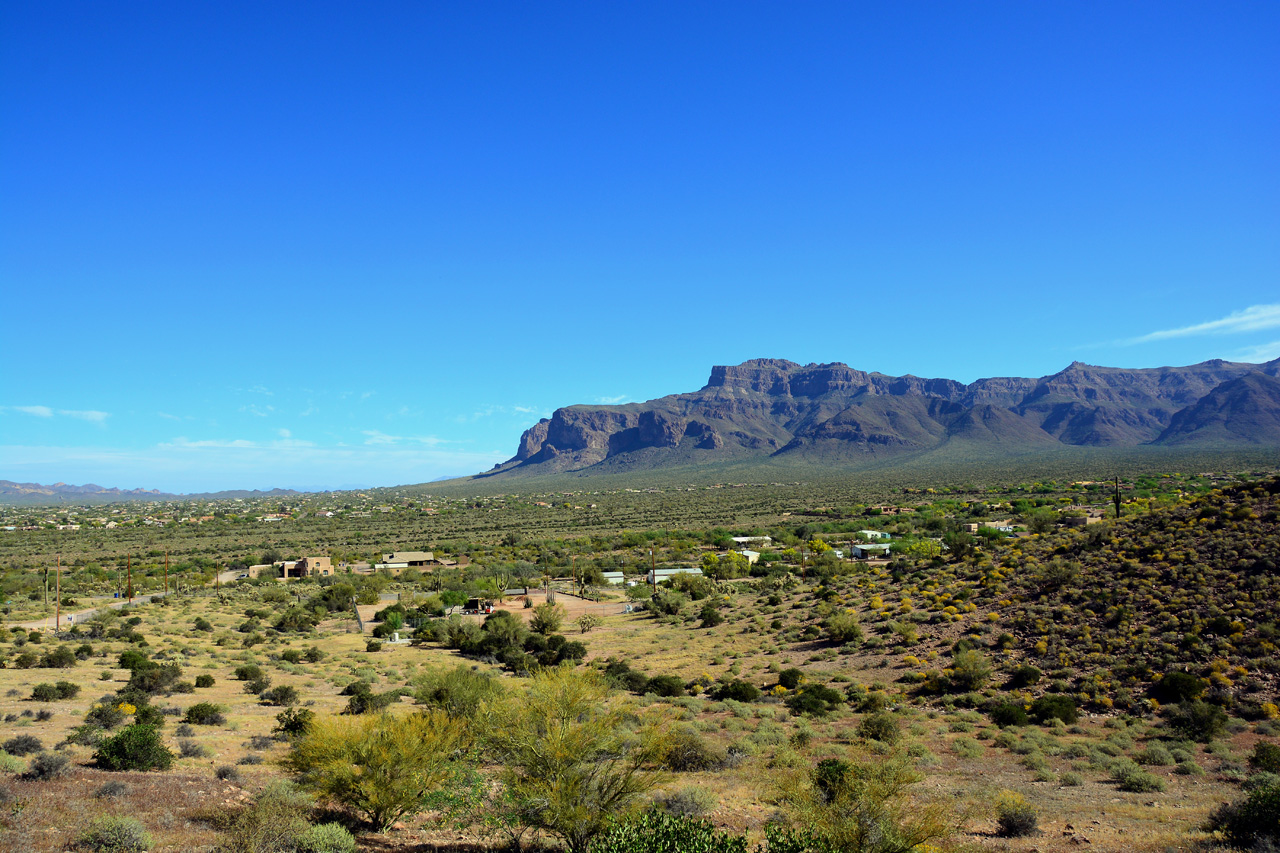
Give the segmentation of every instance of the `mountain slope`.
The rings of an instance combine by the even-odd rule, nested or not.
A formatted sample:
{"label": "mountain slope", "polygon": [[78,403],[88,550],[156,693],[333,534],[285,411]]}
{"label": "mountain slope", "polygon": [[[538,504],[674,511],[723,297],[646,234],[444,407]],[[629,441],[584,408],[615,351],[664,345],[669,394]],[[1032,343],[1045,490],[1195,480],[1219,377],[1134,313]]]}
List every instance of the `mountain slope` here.
{"label": "mountain slope", "polygon": [[[738,460],[793,459],[810,464],[852,467],[956,445],[1002,452],[1023,452],[1055,446],[1134,447],[1144,444],[1280,446],[1280,431],[1271,426],[1270,390],[1280,369],[1280,359],[1260,366],[1215,360],[1192,366],[1131,370],[1074,363],[1054,375],[1038,378],[998,377],[965,384],[952,380],[867,373],[840,363],[803,365],[780,359],[753,359],[738,365],[713,367],[707,385],[699,390],[621,406],[567,406],[523,433],[515,456],[484,476],[512,476],[595,470],[646,470]],[[1227,388],[1244,381],[1241,391]]]}

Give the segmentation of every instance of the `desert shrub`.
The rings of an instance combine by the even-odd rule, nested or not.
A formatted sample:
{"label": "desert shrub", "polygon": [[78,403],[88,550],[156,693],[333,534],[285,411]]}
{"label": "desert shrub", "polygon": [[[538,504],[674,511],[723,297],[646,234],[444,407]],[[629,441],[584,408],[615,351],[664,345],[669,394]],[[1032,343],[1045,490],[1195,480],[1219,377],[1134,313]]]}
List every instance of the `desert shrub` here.
{"label": "desert shrub", "polygon": [[1280,773],[1280,746],[1265,741],[1261,741],[1256,744],[1253,752],[1249,760],[1250,765],[1261,771],[1273,773]]}
{"label": "desert shrub", "polygon": [[195,683],[195,688],[209,688],[215,686],[215,680],[212,675],[204,674],[196,676]]}
{"label": "desert shrub", "polygon": [[348,705],[343,713],[351,715],[357,715],[380,711],[386,708],[398,700],[401,694],[399,690],[394,690],[376,694],[365,682],[359,681],[351,684],[343,693],[349,693]]}
{"label": "desert shrub", "polygon": [[999,702],[991,705],[987,712],[993,722],[1000,727],[1014,726],[1026,726],[1029,722],[1029,718],[1025,709],[1021,704],[1014,702]]}
{"label": "desert shrub", "polygon": [[205,632],[211,632],[215,629],[212,624],[203,617],[197,617],[192,624],[193,630]]}
{"label": "desert shrub", "polygon": [[676,816],[697,817],[713,810],[717,804],[716,798],[707,788],[700,786],[685,786],[674,791],[660,792],[654,796],[654,807],[668,815]]}
{"label": "desert shrub", "polygon": [[179,753],[182,758],[200,758],[208,755],[208,751],[203,745],[192,739],[184,738],[178,740]]}
{"label": "desert shrub", "polygon": [[1019,689],[1033,685],[1037,683],[1041,680],[1043,673],[1037,668],[1030,665],[1023,665],[1017,667],[1010,672],[1008,680],[1006,684],[1006,689]]}
{"label": "desert shrub", "polygon": [[304,785],[355,810],[382,831],[396,820],[445,804],[448,799],[460,793],[467,776],[467,762],[459,760],[469,744],[465,721],[451,718],[446,712],[436,709],[407,716],[378,715],[349,718],[328,716],[317,719],[305,734],[294,741],[286,765],[299,775]]}
{"label": "desert shrub", "polygon": [[1061,694],[1047,694],[1038,698],[1033,702],[1029,712],[1031,717],[1041,724],[1055,719],[1067,724],[1075,723],[1078,719],[1078,712],[1075,701],[1072,697]]}
{"label": "desert shrub", "polygon": [[305,734],[315,718],[314,712],[308,709],[289,708],[277,715],[276,719],[277,723],[272,732],[290,738],[300,736]]}
{"label": "desert shrub", "polygon": [[686,696],[685,682],[677,676],[669,675],[660,675],[649,679],[648,684],[648,691],[659,696],[670,697]]}
{"label": "desert shrub", "polygon": [[108,799],[117,798],[126,795],[129,789],[123,781],[113,780],[107,782],[100,786],[93,792],[93,797],[101,799]]}
{"label": "desert shrub", "polygon": [[827,636],[830,641],[843,645],[861,643],[864,637],[857,615],[850,611],[839,611],[828,617],[824,624]]}
{"label": "desert shrub", "polygon": [[0,747],[7,753],[14,756],[23,756],[35,753],[45,749],[38,737],[24,734],[12,738],[4,742]]}
{"label": "desert shrub", "polygon": [[78,846],[96,853],[142,853],[152,846],[152,839],[141,822],[134,818],[118,816],[103,816],[93,820],[77,839]]}
{"label": "desert shrub", "polygon": [[46,721],[51,719],[54,715],[52,711],[48,709],[42,709],[36,712],[35,717],[36,721]]}
{"label": "desert shrub", "polygon": [[183,718],[184,723],[199,725],[222,725],[226,723],[226,718],[223,707],[212,703],[200,702],[188,708]]}
{"label": "desert shrub", "polygon": [[260,693],[260,699],[264,704],[279,706],[290,706],[296,704],[300,699],[298,689],[291,685],[280,685]]}
{"label": "desert shrub", "polygon": [[246,694],[260,694],[266,691],[270,687],[271,683],[270,677],[266,675],[259,676],[261,677],[244,682],[243,689]]}
{"label": "desert shrub", "polygon": [[898,721],[892,713],[885,711],[881,711],[866,716],[859,724],[857,730],[858,735],[864,739],[880,741],[887,744],[897,743],[901,738],[901,729]]}
{"label": "desert shrub", "polygon": [[376,653],[382,651],[383,644],[377,640],[368,640],[365,651],[371,653]]}
{"label": "desert shrub", "polygon": [[614,826],[595,838],[590,845],[590,853],[649,853],[653,851],[677,851],[681,853],[748,853],[748,843],[745,835],[736,835],[718,830],[709,822],[689,815],[675,815],[660,811],[648,811]]}
{"label": "desert shrub", "polygon": [[153,664],[151,668],[138,669],[134,670],[126,687],[148,694],[158,694],[171,690],[181,677],[182,671],[178,664],[158,665]]}
{"label": "desert shrub", "polygon": [[134,649],[130,649],[119,654],[118,663],[119,668],[125,669],[135,672],[154,667],[159,665],[151,661],[145,653]]}
{"label": "desert shrub", "polygon": [[804,678],[804,674],[802,670],[798,668],[789,668],[781,671],[778,675],[778,683],[787,690],[794,691],[799,685]]}
{"label": "desert shrub", "polygon": [[456,717],[473,718],[484,703],[501,692],[501,685],[493,676],[471,669],[463,664],[451,669],[433,669],[418,674],[411,682],[415,700],[420,704],[443,709]]}
{"label": "desert shrub", "polygon": [[961,737],[955,739],[951,745],[957,756],[964,759],[973,759],[984,755],[985,749],[982,744],[972,737]]}
{"label": "desert shrub", "polygon": [[164,744],[156,727],[136,724],[124,728],[116,735],[101,742],[94,756],[99,768],[114,771],[141,770],[168,770],[175,756]]}
{"label": "desert shrub", "polygon": [[989,680],[992,670],[991,665],[982,653],[974,649],[959,650],[954,656],[951,669],[950,684],[953,692],[968,692],[981,689]]}
{"label": "desert shrub", "polygon": [[530,621],[530,627],[534,632],[545,635],[556,634],[567,617],[567,612],[563,606],[557,603],[545,602],[534,607],[532,617]]}
{"label": "desert shrub", "polygon": [[1176,731],[1186,737],[1201,742],[1207,742],[1226,731],[1227,715],[1222,708],[1200,700],[1184,702],[1166,709],[1168,723]]}
{"label": "desert shrub", "polygon": [[816,716],[826,716],[844,703],[844,696],[837,691],[824,685],[809,684],[787,698],[786,702],[788,709],[797,714],[804,714]]}
{"label": "desert shrub", "polygon": [[311,801],[289,782],[279,780],[270,783],[256,796],[250,805],[232,816],[225,830],[223,850],[227,853],[270,853],[296,850],[297,840],[310,828],[305,816],[311,808]]}
{"label": "desert shrub", "polygon": [[73,651],[69,646],[61,645],[55,649],[45,653],[40,662],[40,666],[44,668],[66,668],[76,666],[78,659]]}
{"label": "desert shrub", "polygon": [[244,664],[235,668],[233,674],[236,679],[242,681],[253,681],[262,678],[264,673],[260,665],[254,664]]}
{"label": "desert shrub", "polygon": [[303,656],[306,661],[310,663],[317,663],[324,659],[324,652],[315,646],[311,646],[304,652]]}
{"label": "desert shrub", "polygon": [[753,702],[759,698],[760,692],[758,688],[749,682],[739,679],[734,679],[719,685],[714,694],[714,698],[720,701],[731,700],[742,702]]}
{"label": "desert shrub", "polygon": [[1059,778],[1059,784],[1063,787],[1077,787],[1083,784],[1083,779],[1078,773],[1072,772],[1064,772]]}
{"label": "desert shrub", "polygon": [[1166,787],[1164,782],[1158,777],[1142,769],[1134,763],[1126,759],[1119,761],[1112,765],[1111,775],[1120,790],[1133,793],[1144,793],[1163,792]]}
{"label": "desert shrub", "polygon": [[1208,685],[1201,679],[1189,673],[1178,671],[1174,671],[1165,674],[1162,678],[1152,684],[1150,691],[1152,697],[1163,704],[1173,704],[1186,701],[1191,701],[1200,697]]}
{"label": "desert shrub", "polygon": [[1139,765],[1156,766],[1168,766],[1175,763],[1171,753],[1164,745],[1157,743],[1151,743],[1134,757]]}
{"label": "desert shrub", "polygon": [[46,683],[42,683],[34,686],[32,690],[31,701],[47,702],[57,701],[60,698],[58,690],[54,684]]}
{"label": "desert shrub", "polygon": [[215,769],[215,777],[220,780],[238,784],[241,778],[240,773],[236,766],[224,765]]}
{"label": "desert shrub", "polygon": [[70,765],[70,760],[68,756],[59,753],[41,752],[32,759],[22,778],[30,780],[45,780],[55,778],[68,772]]}
{"label": "desert shrub", "polygon": [[716,769],[722,765],[725,757],[722,751],[708,742],[695,730],[686,726],[675,728],[671,735],[670,748],[667,758],[667,765],[670,769],[680,772],[694,772]]}
{"label": "desert shrub", "polygon": [[1038,834],[1038,816],[1036,810],[1020,798],[1008,798],[997,805],[997,836],[1008,838],[1025,837]]}
{"label": "desert shrub", "polygon": [[1206,824],[1207,829],[1221,834],[1229,845],[1240,850],[1274,850],[1280,841],[1280,784],[1255,789],[1243,800],[1221,806],[1212,813]]}
{"label": "desert shrub", "polygon": [[309,827],[298,835],[294,842],[295,853],[353,853],[356,849],[355,839],[346,828],[336,823],[326,823]]}

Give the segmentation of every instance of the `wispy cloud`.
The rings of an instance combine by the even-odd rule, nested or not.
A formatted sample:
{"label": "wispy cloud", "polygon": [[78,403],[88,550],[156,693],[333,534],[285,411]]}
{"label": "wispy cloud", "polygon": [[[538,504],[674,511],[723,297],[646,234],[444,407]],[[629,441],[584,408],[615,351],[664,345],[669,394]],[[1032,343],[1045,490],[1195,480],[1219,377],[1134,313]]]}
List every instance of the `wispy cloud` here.
{"label": "wispy cloud", "polygon": [[1232,359],[1248,363],[1261,363],[1270,361],[1280,357],[1280,340],[1243,349],[1235,354]]}
{"label": "wispy cloud", "polygon": [[1176,338],[1207,335],[1219,335],[1238,334],[1276,328],[1280,328],[1280,304],[1252,306],[1232,313],[1223,318],[1189,326],[1153,332],[1124,342],[1132,345]]}
{"label": "wispy cloud", "polygon": [[511,405],[489,405],[468,415],[464,414],[457,415],[455,419],[458,423],[469,423],[480,419],[497,415],[514,416],[524,419],[531,415],[535,417],[550,417],[551,412],[533,406]]}
{"label": "wispy cloud", "polygon": [[42,418],[53,418],[54,416],[67,417],[84,421],[98,425],[103,425],[110,416],[110,413],[94,410],[76,410],[56,409],[41,405],[34,405],[30,406],[22,406],[0,407],[0,411],[11,411]]}
{"label": "wispy cloud", "polygon": [[254,404],[244,406],[240,407],[239,411],[244,412],[257,417],[267,417],[276,410],[271,405],[261,406]]}
{"label": "wispy cloud", "polygon": [[435,436],[403,436],[391,435],[375,430],[365,430],[361,432],[367,437],[364,444],[370,446],[389,446],[401,444],[418,444],[432,447],[448,442]]}
{"label": "wispy cloud", "polygon": [[596,402],[600,404],[609,405],[616,405],[624,403],[628,401],[628,395],[624,394],[610,397],[597,397]]}

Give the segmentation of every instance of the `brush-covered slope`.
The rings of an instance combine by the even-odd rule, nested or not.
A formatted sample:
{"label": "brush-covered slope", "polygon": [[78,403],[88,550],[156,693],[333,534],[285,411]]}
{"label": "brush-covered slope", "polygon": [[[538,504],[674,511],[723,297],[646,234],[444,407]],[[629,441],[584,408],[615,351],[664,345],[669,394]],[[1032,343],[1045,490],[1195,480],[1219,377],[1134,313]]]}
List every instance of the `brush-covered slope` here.
{"label": "brush-covered slope", "polygon": [[1243,713],[1257,713],[1261,702],[1275,702],[1280,669],[1275,653],[1280,627],[1280,478],[1209,494],[1188,503],[1131,518],[1024,540],[997,555],[998,564],[986,578],[985,606],[995,606],[1001,628],[1012,631],[1026,660],[1047,671],[1062,668],[1075,673],[1074,691],[1126,708],[1144,702],[1152,680],[1170,671],[1188,671],[1211,682],[1211,692],[1221,704],[1238,705]]}
{"label": "brush-covered slope", "polygon": [[[1009,377],[983,379],[968,385],[952,380],[867,373],[839,363],[802,365],[779,359],[754,359],[738,365],[713,367],[707,385],[699,390],[621,406],[567,406],[523,433],[515,457],[488,473],[492,476],[595,470],[641,470],[767,458],[850,468],[951,445],[1017,454],[1051,446],[1128,447],[1156,443],[1185,447],[1233,445],[1280,446],[1280,430],[1269,406],[1280,360],[1258,365],[1212,361],[1192,366],[1131,370],[1074,363],[1055,375],[1036,379]],[[1232,383],[1246,382],[1244,391],[1231,391]]]}

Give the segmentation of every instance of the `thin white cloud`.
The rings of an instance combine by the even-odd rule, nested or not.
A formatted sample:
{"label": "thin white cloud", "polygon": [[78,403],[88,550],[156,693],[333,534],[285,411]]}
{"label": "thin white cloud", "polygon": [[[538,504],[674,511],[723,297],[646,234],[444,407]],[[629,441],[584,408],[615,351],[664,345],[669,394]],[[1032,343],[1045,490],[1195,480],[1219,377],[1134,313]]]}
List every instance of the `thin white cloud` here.
{"label": "thin white cloud", "polygon": [[628,401],[628,395],[624,394],[610,397],[597,397],[597,402],[606,405],[616,405],[624,403]]}
{"label": "thin white cloud", "polygon": [[57,414],[78,419],[97,424],[103,424],[110,415],[105,412],[93,410],[59,410]]}
{"label": "thin white cloud", "polygon": [[275,411],[274,407],[269,405],[260,407],[255,404],[252,404],[240,407],[239,411],[244,412],[257,417],[267,417]]}
{"label": "thin white cloud", "polygon": [[291,431],[285,428],[282,428],[277,431],[279,436],[284,439],[288,439],[292,437]]}
{"label": "thin white cloud", "polygon": [[391,435],[375,430],[365,430],[361,432],[366,436],[365,446],[389,446],[401,444],[419,444],[429,446],[435,446],[448,442],[435,436],[401,436]]}
{"label": "thin white cloud", "polygon": [[50,407],[41,405],[34,405],[30,406],[22,406],[0,407],[0,411],[11,411],[42,418],[51,418],[56,415],[81,420],[98,425],[103,425],[110,416],[110,413],[94,410],[78,410],[54,409]]}
{"label": "thin white cloud", "polygon": [[1234,355],[1233,360],[1249,363],[1259,363],[1268,362],[1280,357],[1280,341],[1275,341],[1262,344],[1239,351]]}
{"label": "thin white cloud", "polygon": [[1180,328],[1157,331],[1126,341],[1127,344],[1138,344],[1183,337],[1206,335],[1238,334],[1276,328],[1280,328],[1280,304],[1270,304],[1253,306],[1230,314],[1223,318]]}

